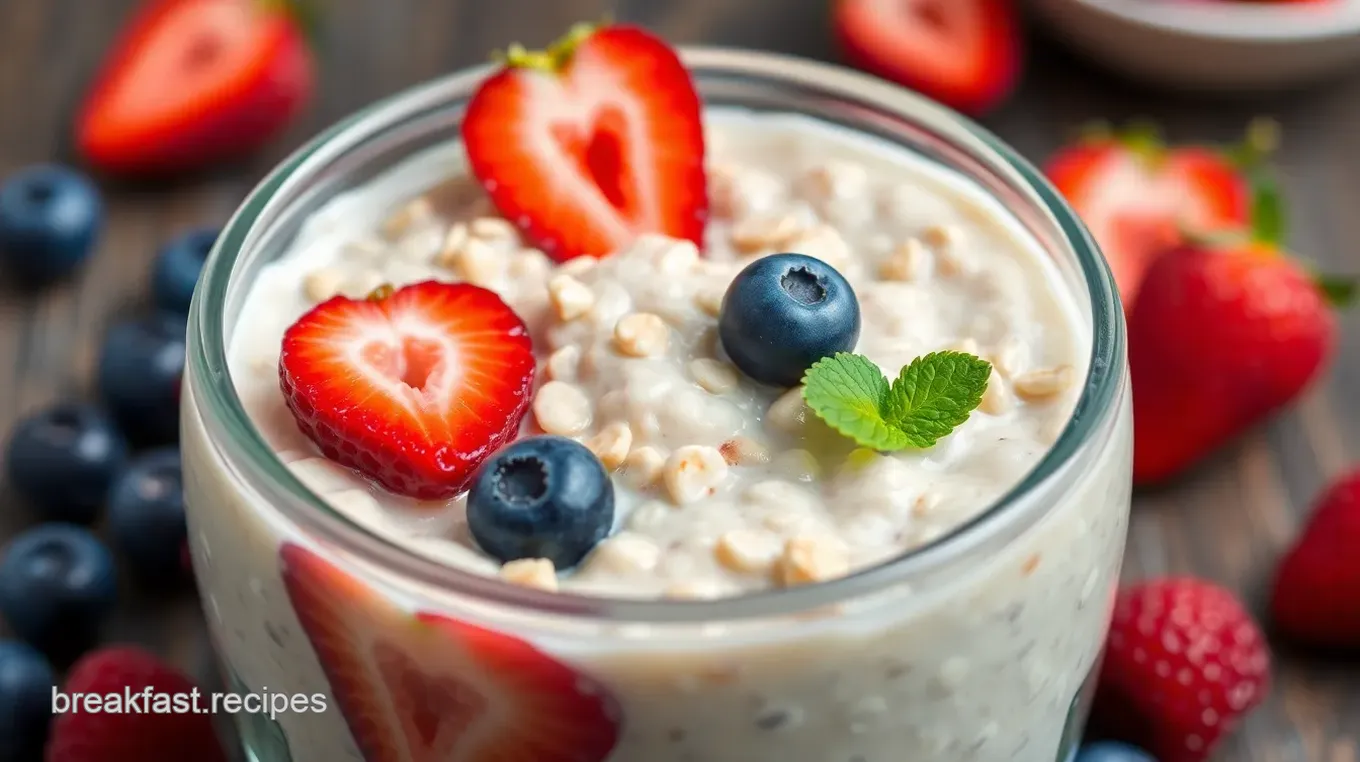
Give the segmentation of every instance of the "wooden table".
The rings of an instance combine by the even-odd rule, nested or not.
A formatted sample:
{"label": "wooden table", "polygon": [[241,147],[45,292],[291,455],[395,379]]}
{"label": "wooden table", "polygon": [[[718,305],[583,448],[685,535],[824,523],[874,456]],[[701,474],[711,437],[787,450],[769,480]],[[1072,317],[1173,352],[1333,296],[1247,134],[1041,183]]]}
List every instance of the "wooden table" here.
{"label": "wooden table", "polygon": [[[618,19],[649,25],[677,42],[751,47],[834,60],[824,0],[440,0],[329,0],[320,31],[320,91],[308,115],[269,150],[247,164],[186,184],[153,189],[106,188],[110,220],[100,253],[76,281],[39,295],[6,288],[0,298],[0,367],[14,368],[0,380],[0,428],[53,398],[89,393],[94,352],[108,319],[144,303],[148,264],[160,239],[173,231],[195,224],[221,224],[246,191],[279,159],[315,131],[380,96],[485,59],[488,51],[513,40],[540,45],[574,22],[612,11]],[[1360,395],[1343,391],[1360,387],[1360,318],[1345,319],[1340,358],[1326,380],[1289,412],[1250,434],[1173,488],[1137,497],[1126,570],[1129,578],[1172,572],[1197,573],[1231,584],[1259,609],[1263,582],[1317,490],[1353,462],[1360,439]],[[1089,118],[1155,117],[1175,140],[1233,140],[1253,114],[1275,115],[1286,127],[1281,163],[1293,205],[1293,243],[1300,253],[1334,268],[1360,270],[1360,260],[1351,249],[1360,239],[1360,76],[1301,94],[1227,103],[1168,96],[1125,85],[1039,41],[1021,92],[986,123],[1026,155],[1039,161]],[[3,0],[0,4],[0,175],[32,162],[68,158],[72,110],[106,45],[134,0]],[[1355,762],[1360,731],[1360,665],[1315,661],[1281,650],[1277,686],[1271,698],[1224,748],[1219,759],[1282,762]],[[195,601],[148,599],[130,590],[110,636],[145,643],[191,669],[206,672],[209,658]],[[30,522],[25,507],[7,492],[0,513],[0,540]]]}

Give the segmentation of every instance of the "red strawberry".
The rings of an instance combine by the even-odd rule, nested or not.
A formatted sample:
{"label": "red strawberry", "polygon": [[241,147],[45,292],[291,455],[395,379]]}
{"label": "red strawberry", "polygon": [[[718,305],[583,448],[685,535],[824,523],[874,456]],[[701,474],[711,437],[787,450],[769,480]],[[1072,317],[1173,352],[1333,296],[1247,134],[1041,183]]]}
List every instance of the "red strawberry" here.
{"label": "red strawberry", "polygon": [[147,760],[225,762],[226,758],[214,730],[208,694],[198,693],[196,713],[191,698],[198,689],[187,677],[142,649],[129,646],[112,646],[88,653],[71,668],[63,687],[64,696],[74,699],[74,694],[116,694],[122,701],[130,694],[137,702],[135,706],[105,707],[106,711],[89,712],[85,703],[56,715],[45,751],[45,762],[143,762]]}
{"label": "red strawberry", "polygon": [[1013,91],[1020,72],[1022,45],[1016,9],[1012,0],[836,0],[833,23],[841,48],[852,65],[917,91],[965,113],[977,115],[995,106]]}
{"label": "red strawberry", "polygon": [[[1327,302],[1340,303],[1351,296],[1352,284],[1313,276],[1274,247],[1282,233],[1262,228],[1254,241],[1188,244],[1165,253],[1149,269],[1129,322],[1129,358],[1134,396],[1135,439],[1134,482],[1144,485],[1172,477],[1267,415],[1289,403],[1318,375],[1335,347],[1336,322]],[[1273,194],[1263,194],[1258,222],[1278,229],[1280,214]]]}
{"label": "red strawberry", "polygon": [[346,719],[366,762],[438,762],[444,760],[495,760],[499,762],[603,762],[618,741],[617,708],[599,686],[520,639],[434,614],[409,614],[387,603],[364,585],[306,549],[290,544],[281,549],[282,573],[293,607],[317,654],[338,705]]}
{"label": "red strawberry", "polygon": [[1360,469],[1335,484],[1321,496],[1311,518],[1293,547],[1284,557],[1276,573],[1270,605],[1273,622],[1280,631],[1302,644],[1335,649],[1360,649],[1360,546],[1360,473]]}
{"label": "red strawberry", "polygon": [[84,104],[75,129],[79,153],[93,165],[108,172],[157,174],[193,169],[254,150],[282,130],[299,111],[313,88],[313,64],[303,34],[291,10],[292,0],[150,0],[130,23],[105,60],[100,74]]}
{"label": "red strawberry", "polygon": [[392,291],[389,286],[360,301],[338,296],[313,308],[288,329],[283,338],[279,369],[282,392],[302,431],[332,460],[355,469],[394,492],[422,499],[446,498],[462,492],[478,464],[515,434],[527,408],[535,364],[524,322],[495,294],[478,286],[427,281]]}
{"label": "red strawberry", "polygon": [[1233,730],[1238,720],[1262,701],[1270,688],[1270,655],[1260,629],[1231,593],[1207,581],[1190,578],[1167,578],[1140,583],[1121,591],[1117,598],[1091,718],[1094,735],[1119,739],[1146,749],[1161,762],[1198,762],[1210,756],[1217,742]]}
{"label": "red strawberry", "polygon": [[659,233],[701,244],[707,213],[704,143],[698,95],[685,68],[671,47],[643,30],[627,26],[579,27],[543,52],[530,52],[514,45],[505,57],[506,66],[483,83],[468,105],[462,129],[471,168],[505,218],[519,224],[527,238],[559,262],[579,256],[603,257],[617,250],[641,233]]}
{"label": "red strawberry", "polygon": [[1257,161],[1273,147],[1274,134],[1263,121],[1254,125],[1238,160],[1226,152],[1202,146],[1165,147],[1152,126],[1138,125],[1119,135],[1096,129],[1083,142],[1061,150],[1046,163],[1045,172],[1082,218],[1110,264],[1127,315],[1131,313],[1146,270],[1160,253],[1185,241],[1183,231],[1210,233],[1245,229],[1250,223],[1251,188],[1242,166]]}

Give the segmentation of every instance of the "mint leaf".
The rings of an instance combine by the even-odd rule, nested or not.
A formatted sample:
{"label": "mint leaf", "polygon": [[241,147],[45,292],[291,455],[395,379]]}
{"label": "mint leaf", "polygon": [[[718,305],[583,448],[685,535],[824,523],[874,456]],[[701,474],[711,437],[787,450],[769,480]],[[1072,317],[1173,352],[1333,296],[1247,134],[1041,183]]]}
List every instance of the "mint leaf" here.
{"label": "mint leaf", "polygon": [[803,397],[808,406],[833,429],[863,446],[884,451],[900,450],[908,446],[909,441],[904,433],[888,425],[883,415],[884,405],[890,393],[890,385],[877,366],[865,357],[850,353],[838,353],[832,357],[823,358],[810,367],[804,377]]}
{"label": "mint leaf", "polygon": [[966,353],[947,351],[932,353],[918,358],[904,368],[891,386],[885,406],[885,416],[891,426],[904,434],[912,446],[920,448],[930,447],[968,419],[971,412],[979,405],[991,372],[989,363]]}
{"label": "mint leaf", "polygon": [[979,404],[991,372],[990,365],[977,357],[959,352],[936,352],[916,359],[901,371],[896,381],[890,384],[873,362],[860,355],[840,353],[816,362],[805,374],[803,395],[808,407],[833,429],[864,447],[885,451],[929,447],[963,423]]}

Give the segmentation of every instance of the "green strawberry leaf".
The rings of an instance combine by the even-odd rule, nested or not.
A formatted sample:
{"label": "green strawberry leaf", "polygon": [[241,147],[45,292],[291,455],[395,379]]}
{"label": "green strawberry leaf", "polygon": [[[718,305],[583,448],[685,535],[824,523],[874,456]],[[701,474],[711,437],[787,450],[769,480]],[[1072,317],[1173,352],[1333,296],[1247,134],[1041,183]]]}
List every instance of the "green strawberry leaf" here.
{"label": "green strawberry leaf", "polygon": [[1323,294],[1329,304],[1335,308],[1345,308],[1354,305],[1357,295],[1360,295],[1360,284],[1355,277],[1323,274],[1314,274],[1314,282]]}
{"label": "green strawberry leaf", "polygon": [[1283,198],[1274,179],[1263,172],[1257,171],[1252,175],[1252,237],[1254,241],[1282,249],[1286,245],[1287,233],[1286,214]]}

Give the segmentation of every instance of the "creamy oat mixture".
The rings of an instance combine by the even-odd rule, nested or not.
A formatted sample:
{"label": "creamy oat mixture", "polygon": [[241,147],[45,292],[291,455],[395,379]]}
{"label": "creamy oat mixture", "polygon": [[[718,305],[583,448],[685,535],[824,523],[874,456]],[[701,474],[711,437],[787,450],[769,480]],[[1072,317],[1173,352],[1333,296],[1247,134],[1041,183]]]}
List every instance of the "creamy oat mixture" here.
{"label": "creamy oat mixture", "polygon": [[[998,206],[919,159],[803,119],[709,112],[711,218],[703,255],[690,243],[649,236],[604,260],[578,259],[559,266],[523,243],[465,174],[459,146],[442,147],[415,159],[367,188],[335,200],[312,219],[288,255],[263,269],[252,288],[230,346],[231,373],[249,415],[292,470],[333,505],[370,529],[448,564],[538,587],[622,597],[716,597],[835,578],[927,543],[978,514],[1033,467],[1063,429],[1079,391],[1088,342],[1054,270],[1038,248],[1016,232]],[[524,433],[545,432],[583,440],[612,471],[619,507],[616,531],[575,570],[559,574],[542,560],[500,565],[477,549],[465,526],[463,500],[416,504],[373,487],[362,477],[322,458],[297,428],[278,390],[277,363],[282,332],[306,310],[337,293],[361,297],[383,282],[399,285],[431,279],[468,281],[497,291],[531,328],[540,373]],[[761,387],[726,361],[715,332],[721,296],[735,274],[756,257],[786,251],[817,256],[845,274],[857,293],[864,323],[857,350],[891,377],[916,356],[945,348],[975,353],[994,363],[994,372],[979,410],[933,449],[882,455],[856,448],[804,408],[799,391]],[[409,188],[434,188],[412,199]]]}

